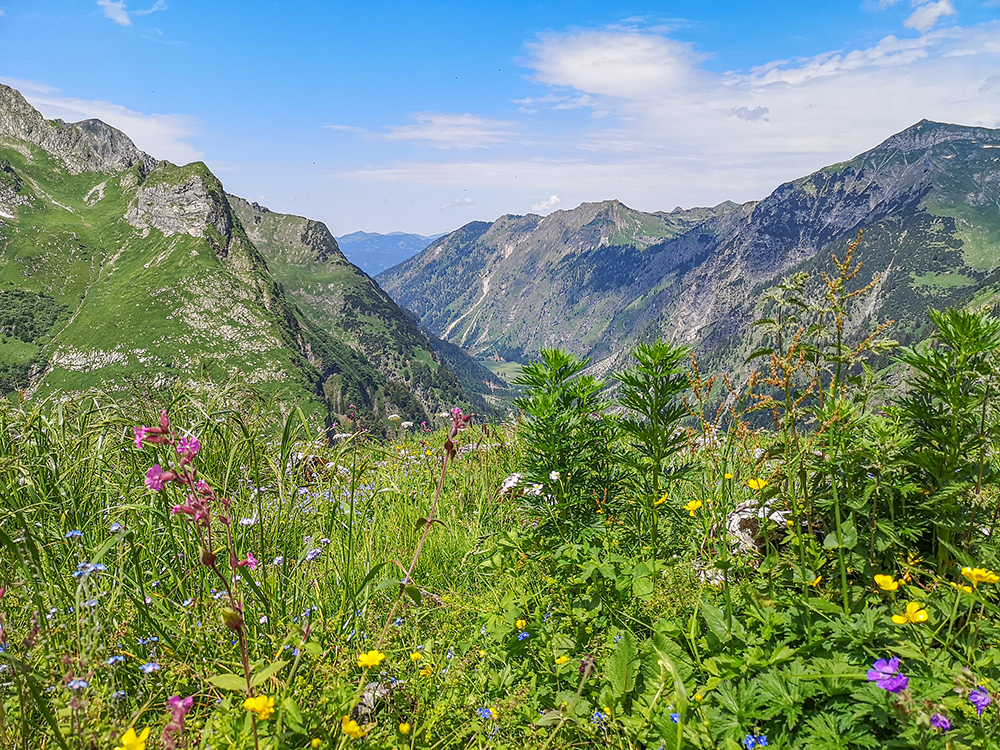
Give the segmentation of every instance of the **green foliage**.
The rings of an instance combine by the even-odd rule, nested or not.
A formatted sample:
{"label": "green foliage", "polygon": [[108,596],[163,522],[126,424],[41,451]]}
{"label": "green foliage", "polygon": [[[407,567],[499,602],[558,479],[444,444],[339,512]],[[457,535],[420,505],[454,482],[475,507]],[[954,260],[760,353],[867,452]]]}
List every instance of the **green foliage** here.
{"label": "green foliage", "polygon": [[544,349],[540,353],[541,360],[524,366],[515,384],[526,389],[526,395],[514,403],[528,416],[523,428],[525,481],[540,486],[534,505],[559,534],[564,534],[571,526],[588,524],[594,520],[603,503],[614,497],[620,488],[620,472],[612,449],[618,428],[616,420],[604,414],[605,403],[600,394],[604,384],[591,376],[580,374],[589,362],[559,350]]}
{"label": "green foliage", "polygon": [[[179,461],[174,446],[148,441],[137,451],[132,426],[154,423],[159,404],[94,398],[41,406],[0,404],[0,577],[4,582],[0,746],[112,747],[126,727],[165,729],[170,695],[193,696],[183,735],[190,747],[281,750],[310,747],[435,748],[745,748],[750,744],[787,748],[995,748],[1000,678],[996,515],[995,344],[1000,328],[987,313],[942,313],[936,347],[904,354],[916,373],[896,403],[873,398],[871,361],[877,343],[839,334],[852,305],[845,263],[824,299],[807,303],[794,279],[775,295],[767,370],[741,387],[681,366],[687,352],[658,342],[636,352],[637,368],[618,377],[618,416],[582,360],[553,349],[523,369],[522,420],[500,425],[413,429],[395,426],[392,443],[379,442],[357,421],[331,445],[317,438],[324,425],[233,386],[211,395],[172,388],[165,406],[181,434],[199,438],[198,473],[227,505],[214,522],[215,548],[240,560],[235,600],[219,600],[219,579],[198,559],[206,544],[197,527],[172,510],[186,499],[173,485],[155,493],[144,485],[150,467]],[[391,381],[369,392],[379,408],[417,409]],[[894,657],[908,684],[881,688],[868,673]],[[751,429],[753,409],[770,411],[774,429]],[[253,714],[243,705],[249,693],[274,704]],[[943,491],[950,491],[964,525],[950,522]],[[970,699],[983,690],[994,699],[979,715]],[[385,658],[361,667],[359,656],[376,649]],[[949,559],[921,560],[929,549],[948,549]],[[727,388],[721,408],[712,411],[719,383]],[[661,530],[658,546],[648,544],[652,522]]]}

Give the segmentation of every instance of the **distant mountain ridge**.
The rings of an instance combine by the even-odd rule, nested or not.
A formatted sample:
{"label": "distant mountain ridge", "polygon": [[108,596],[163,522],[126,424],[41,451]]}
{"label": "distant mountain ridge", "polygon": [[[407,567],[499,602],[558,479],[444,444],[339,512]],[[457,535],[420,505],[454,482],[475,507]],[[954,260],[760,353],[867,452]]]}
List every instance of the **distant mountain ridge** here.
{"label": "distant mountain ridge", "polygon": [[443,234],[427,236],[401,232],[394,232],[383,234],[358,231],[336,238],[345,255],[355,264],[371,275],[375,275],[413,256],[425,248]]}
{"label": "distant mountain ridge", "polygon": [[694,346],[699,353],[721,363],[738,364],[755,345],[754,318],[761,314],[760,295],[786,274],[830,270],[829,252],[840,252],[863,229],[861,285],[880,273],[881,281],[858,327],[893,318],[898,339],[918,339],[929,308],[994,297],[1000,259],[1000,130],[949,125],[924,120],[853,159],[782,185],[762,201],[669,212],[643,213],[609,200],[543,216],[503,216],[493,222],[473,222],[439,239],[415,257],[378,275],[377,281],[400,304],[414,312],[429,331],[459,345],[477,357],[525,362],[542,347],[558,346],[595,359],[594,371],[608,372],[626,365],[633,344],[659,336]]}
{"label": "distant mountain ridge", "polygon": [[90,390],[157,389],[181,379],[209,386],[234,376],[304,404],[331,422],[343,422],[354,406],[364,423],[376,430],[390,411],[417,422],[442,406],[470,403],[458,380],[437,355],[430,340],[370,278],[348,262],[323,223],[276,213],[226,193],[218,179],[201,162],[177,166],[142,153],[125,134],[97,120],[72,123],[45,120],[15,89],[0,85],[0,308],[0,390],[25,389],[43,395]]}

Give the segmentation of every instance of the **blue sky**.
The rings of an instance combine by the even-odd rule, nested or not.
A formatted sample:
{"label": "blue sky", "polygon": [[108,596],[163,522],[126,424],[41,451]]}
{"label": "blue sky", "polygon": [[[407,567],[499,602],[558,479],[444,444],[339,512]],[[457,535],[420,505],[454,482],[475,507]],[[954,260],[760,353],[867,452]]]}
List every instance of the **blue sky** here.
{"label": "blue sky", "polygon": [[646,211],[762,198],[779,184],[865,150],[922,118],[1000,128],[1000,0],[855,0],[851,2],[662,2],[468,3],[216,2],[212,0],[0,0],[0,80],[16,87],[47,116],[72,121],[96,116],[122,129],[150,154],[176,162],[204,159],[231,191],[279,210],[324,220],[337,235],[359,230],[434,233],[508,213],[547,212],[612,197]]}

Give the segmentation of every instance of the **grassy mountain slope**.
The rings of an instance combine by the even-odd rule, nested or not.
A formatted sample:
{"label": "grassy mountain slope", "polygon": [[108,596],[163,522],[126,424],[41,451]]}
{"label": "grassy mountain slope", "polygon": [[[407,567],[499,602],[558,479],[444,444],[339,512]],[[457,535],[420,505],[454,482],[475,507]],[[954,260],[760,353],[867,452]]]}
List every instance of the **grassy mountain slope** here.
{"label": "grassy mountain slope", "polygon": [[234,196],[229,196],[230,203],[254,243],[265,256],[272,273],[312,326],[327,333],[331,338],[360,353],[378,371],[385,382],[383,395],[390,401],[389,407],[413,419],[426,419],[426,414],[406,406],[414,397],[423,409],[433,412],[444,406],[471,399],[480,411],[487,406],[476,394],[483,391],[482,384],[466,393],[460,380],[439,358],[432,343],[407,314],[366,274],[348,261],[325,225],[302,217],[277,213]]}
{"label": "grassy mountain slope", "polygon": [[[267,391],[280,390],[317,413],[341,421],[353,403],[373,429],[390,410],[412,419],[425,419],[428,404],[467,402],[457,378],[437,361],[427,338],[372,281],[345,260],[324,225],[291,216],[256,223],[249,203],[227,196],[218,180],[201,162],[180,167],[153,159],[135,148],[125,135],[97,121],[72,124],[44,120],[15,90],[0,86],[0,299],[8,313],[0,315],[0,390],[28,389],[41,395],[98,388],[109,390],[162,388],[180,379],[210,384],[236,376]],[[267,254],[266,258],[245,229],[241,214]]]}
{"label": "grassy mountain slope", "polygon": [[829,252],[840,251],[863,229],[861,283],[878,273],[884,277],[865,315],[871,320],[898,320],[898,337],[919,337],[927,308],[959,303],[994,282],[1000,259],[1000,131],[922,121],[861,156],[783,185],[761,202],[644,215],[611,201],[542,216],[505,216],[492,223],[474,222],[440,239],[416,257],[378,276],[379,283],[403,305],[413,310],[429,330],[479,355],[523,362],[544,346],[557,346],[595,358],[598,372],[622,366],[633,343],[659,336],[696,346],[701,353],[736,363],[755,345],[750,324],[757,314],[761,292],[792,272],[830,270]]}

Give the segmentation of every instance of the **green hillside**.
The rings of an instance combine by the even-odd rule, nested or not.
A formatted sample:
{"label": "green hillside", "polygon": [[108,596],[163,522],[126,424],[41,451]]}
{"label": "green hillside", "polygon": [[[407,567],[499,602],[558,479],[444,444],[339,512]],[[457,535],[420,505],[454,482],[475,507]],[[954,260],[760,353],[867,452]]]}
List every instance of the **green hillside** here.
{"label": "green hillside", "polygon": [[121,133],[97,121],[72,124],[44,120],[15,90],[0,86],[0,288],[6,312],[0,316],[0,388],[40,396],[87,391],[163,390],[182,380],[205,385],[236,379],[305,408],[331,425],[351,419],[379,432],[389,424],[383,418],[393,412],[418,422],[441,404],[470,403],[454,373],[440,364],[427,337],[369,278],[345,260],[323,224],[263,211],[225,193],[219,181],[202,162],[179,167],[144,155]]}

